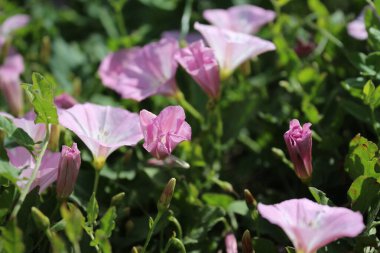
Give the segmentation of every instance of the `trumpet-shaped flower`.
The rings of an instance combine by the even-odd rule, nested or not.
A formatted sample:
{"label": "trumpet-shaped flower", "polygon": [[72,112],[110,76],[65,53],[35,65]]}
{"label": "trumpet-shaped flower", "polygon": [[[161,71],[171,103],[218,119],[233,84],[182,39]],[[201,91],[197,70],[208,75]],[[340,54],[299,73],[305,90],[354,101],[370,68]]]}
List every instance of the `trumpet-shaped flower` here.
{"label": "trumpet-shaped flower", "polygon": [[195,29],[199,31],[204,37],[211,48],[213,49],[220,68],[220,74],[222,79],[226,78],[232,74],[233,72],[239,65],[253,57],[257,56],[265,52],[275,50],[275,45],[271,42],[249,35],[241,33],[237,33],[229,30],[215,27],[207,25],[203,25],[199,23],[195,23]]}
{"label": "trumpet-shaped flower", "polygon": [[350,36],[358,40],[365,40],[368,38],[368,34],[366,28],[364,20],[364,16],[363,11],[356,19],[348,23],[347,27],[347,31]]}
{"label": "trumpet-shaped flower", "polygon": [[228,29],[237,32],[245,33],[250,34],[258,32],[261,27],[270,22],[273,21],[276,15],[274,11],[264,9],[260,7],[252,5],[241,5],[232,7],[226,10],[222,9],[211,9],[204,11],[203,15],[206,20],[216,27]]}
{"label": "trumpet-shaped flower", "polygon": [[[41,193],[53,183],[57,180],[59,159],[60,159],[60,153],[47,150],[44,155],[41,162],[36,178],[33,182],[29,190],[30,191],[39,186],[39,193]],[[8,149],[7,153],[10,163],[15,167],[21,170],[19,177],[19,181],[17,183],[20,188],[24,188],[32,174],[35,167],[36,163],[32,155],[25,148],[21,147],[15,147],[17,148]]]}
{"label": "trumpet-shaped flower", "polygon": [[180,64],[192,77],[202,88],[209,96],[214,98],[219,96],[220,81],[218,64],[213,52],[212,49],[205,46],[202,40],[200,40],[191,44],[187,47],[179,51],[176,55],[176,59]]}
{"label": "trumpet-shaped flower", "polygon": [[65,198],[69,196],[73,192],[79,171],[81,163],[81,159],[80,152],[77,147],[77,143],[73,143],[72,147],[64,146],[62,148],[61,156],[59,162],[57,180],[57,196],[61,198]]}
{"label": "trumpet-shaped flower", "polygon": [[157,159],[162,159],[170,155],[177,145],[182,142],[191,139],[191,127],[185,120],[185,113],[182,107],[178,106],[168,106],[160,112],[158,116],[146,110],[142,110],[140,113],[140,121],[141,129],[143,133],[145,142],[144,141],[143,147]]}
{"label": "trumpet-shaped flower", "polygon": [[228,234],[225,238],[226,253],[238,253],[237,241],[235,236],[232,234]]}
{"label": "trumpet-shaped flower", "polygon": [[23,27],[29,23],[30,18],[28,15],[22,14],[18,14],[8,18],[4,21],[0,27],[0,37],[4,37],[3,38],[8,36],[14,31]]}
{"label": "trumpet-shaped flower", "polygon": [[284,139],[292,162],[294,166],[296,175],[302,180],[306,180],[310,178],[312,174],[312,133],[310,129],[312,123],[305,123],[302,127],[298,120],[294,119],[290,121],[290,126],[288,131],[284,135]]}
{"label": "trumpet-shaped flower", "polygon": [[174,95],[177,90],[175,79],[175,75],[178,64],[174,59],[174,55],[178,49],[178,42],[174,39],[163,38],[160,41],[151,43],[141,48],[136,48],[129,50],[124,50],[110,54],[103,60],[98,71],[104,85],[114,90],[124,98],[140,101],[155,94],[170,95]]}
{"label": "trumpet-shaped flower", "polygon": [[259,203],[258,210],[261,215],[270,222],[281,227],[287,235],[293,244],[297,253],[316,253],[318,249],[326,245],[331,242],[343,237],[354,237],[361,233],[365,227],[363,223],[363,216],[358,212],[354,212],[350,209],[338,207],[331,207],[318,204],[307,199],[292,199],[273,205],[266,205]]}
{"label": "trumpet-shaped flower", "polygon": [[61,111],[59,117],[60,124],[74,132],[86,145],[92,153],[95,161],[104,162],[111,153],[122,146],[132,146],[137,144],[143,137],[139,124],[139,117],[137,113],[132,113],[126,110],[109,106],[104,106],[88,103],[84,104],[78,104],[69,109]]}

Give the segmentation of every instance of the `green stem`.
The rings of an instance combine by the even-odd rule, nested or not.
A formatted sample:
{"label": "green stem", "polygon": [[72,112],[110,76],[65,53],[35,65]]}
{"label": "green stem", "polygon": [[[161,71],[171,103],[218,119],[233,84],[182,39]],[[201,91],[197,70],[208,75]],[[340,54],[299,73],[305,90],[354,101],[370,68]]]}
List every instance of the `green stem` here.
{"label": "green stem", "polygon": [[93,192],[95,195],[96,196],[98,186],[99,180],[100,172],[101,171],[97,170],[95,172],[94,184],[93,188]]}
{"label": "green stem", "polygon": [[378,141],[380,141],[380,137],[378,124],[376,120],[375,112],[374,108],[370,108],[371,114],[371,120],[372,126],[374,130],[377,137]]}
{"label": "green stem", "polygon": [[187,0],[186,3],[183,15],[181,21],[181,25],[180,42],[185,40],[185,38],[189,31],[191,14],[192,12],[192,8],[193,0]]}
{"label": "green stem", "polygon": [[38,172],[44,155],[47,148],[50,136],[50,125],[46,124],[46,133],[45,138],[42,145],[42,148],[36,160],[36,163],[31,176],[28,181],[25,187],[23,188],[19,199],[11,214],[10,219],[16,218],[19,211],[29,191],[32,184],[36,178]]}
{"label": "green stem", "polygon": [[176,98],[179,104],[195,118],[202,124],[203,124],[204,120],[203,116],[189,103],[188,102],[185,98],[182,92],[180,91],[178,91],[176,95]]}
{"label": "green stem", "polygon": [[117,10],[116,11],[116,17],[119,30],[121,35],[123,36],[127,36],[127,31],[125,26],[124,19],[122,12],[122,8]]}
{"label": "green stem", "polygon": [[153,222],[153,223],[150,228],[143,248],[141,252],[141,253],[145,253],[146,251],[152,236],[155,229],[164,212],[163,211],[159,211]]}

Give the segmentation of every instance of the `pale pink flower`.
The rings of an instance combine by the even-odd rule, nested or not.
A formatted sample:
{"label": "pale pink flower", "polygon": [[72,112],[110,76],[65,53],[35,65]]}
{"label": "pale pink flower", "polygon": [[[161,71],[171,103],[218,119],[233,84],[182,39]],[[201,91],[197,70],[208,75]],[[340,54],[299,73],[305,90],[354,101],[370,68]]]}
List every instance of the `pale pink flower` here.
{"label": "pale pink flower", "polygon": [[62,94],[54,98],[54,102],[56,106],[60,109],[68,109],[72,107],[78,103],[77,100],[67,93],[62,93]]}
{"label": "pale pink flower", "polygon": [[202,40],[190,44],[188,47],[182,49],[176,54],[175,58],[186,71],[202,88],[209,96],[215,98],[219,96],[220,84],[219,71],[218,64],[212,49],[205,46]]}
{"label": "pale pink flower", "polygon": [[226,253],[238,253],[237,241],[235,236],[232,234],[228,234],[225,238]]}
{"label": "pale pink flower", "polygon": [[238,32],[249,34],[255,33],[259,31],[261,27],[270,22],[273,21],[276,15],[274,11],[264,9],[260,7],[252,5],[238,5],[230,8],[226,10],[222,9],[211,9],[204,11],[203,15],[205,19],[213,25],[220,28],[228,29],[233,31]]}
{"label": "pale pink flower", "polygon": [[242,33],[238,33],[228,30],[207,25],[203,25],[199,23],[195,23],[195,29],[199,31],[204,37],[209,45],[213,50],[219,65],[221,78],[224,79],[231,75],[236,68],[243,63],[251,58],[266,52],[275,50],[275,46],[272,42],[261,39],[257,37]]}
{"label": "pale pink flower", "polygon": [[164,38],[159,41],[148,44],[141,48],[136,48],[128,50],[122,50],[108,55],[102,62],[98,71],[104,85],[114,90],[124,98],[140,101],[146,98],[157,94],[168,95],[174,95],[177,90],[175,79],[175,75],[178,64],[174,59],[174,55],[178,49],[178,42],[173,39]]}
{"label": "pale pink flower", "polygon": [[64,146],[62,147],[61,156],[59,161],[57,181],[57,186],[56,190],[58,198],[65,198],[69,196],[73,192],[79,171],[81,163],[81,159],[80,152],[77,147],[77,143],[73,143],[72,147]]}
{"label": "pale pink flower", "polygon": [[71,130],[83,141],[93,154],[94,159],[100,159],[105,160],[113,152],[122,146],[135,146],[143,137],[139,124],[139,117],[137,113],[132,113],[126,110],[109,106],[104,106],[88,103],[84,104],[78,104],[69,109],[61,111],[59,115],[59,121],[61,125]]}
{"label": "pale pink flower", "polygon": [[9,36],[12,32],[23,27],[29,23],[30,18],[28,15],[22,14],[18,14],[8,18],[4,21],[0,27],[0,37],[5,37]]}
{"label": "pale pink flower", "polygon": [[191,127],[185,120],[185,112],[181,106],[168,106],[160,112],[158,116],[146,110],[142,110],[140,113],[140,121],[141,129],[143,133],[145,142],[144,141],[143,147],[157,159],[162,159],[170,155],[177,145],[182,142],[187,140],[191,140]]}
{"label": "pale pink flower", "polygon": [[[48,150],[46,150],[41,162],[36,178],[33,182],[29,190],[32,191],[35,187],[39,186],[39,193],[41,193],[53,183],[56,181],[58,173],[58,165],[60,157],[60,153],[56,152],[54,153]],[[23,147],[15,147],[17,148],[8,149],[7,153],[10,163],[16,168],[21,170],[17,184],[20,188],[24,188],[32,174],[35,167],[35,161],[33,157],[28,150]]]}
{"label": "pale pink flower", "polygon": [[354,212],[350,209],[338,207],[331,207],[318,204],[307,199],[292,199],[273,205],[258,204],[258,210],[261,215],[270,222],[281,227],[290,239],[297,252],[308,253],[316,253],[318,249],[342,237],[355,237],[363,231],[365,227],[362,215],[358,212]]}
{"label": "pale pink flower", "polygon": [[294,166],[295,172],[298,177],[303,180],[309,179],[312,175],[312,133],[310,129],[312,123],[305,123],[302,127],[297,119],[290,120],[289,129],[284,135],[284,139],[292,162]]}
{"label": "pale pink flower", "polygon": [[358,40],[365,40],[368,38],[368,34],[366,28],[364,18],[364,13],[362,12],[356,19],[348,23],[347,27],[347,31],[350,36]]}
{"label": "pale pink flower", "polygon": [[[176,30],[172,30],[170,31],[166,31],[161,34],[161,38],[165,38],[174,39],[178,41],[180,37],[180,31]],[[189,44],[190,44],[197,41],[202,40],[203,40],[202,36],[198,33],[192,32],[194,33],[188,33],[185,37],[185,41]]]}

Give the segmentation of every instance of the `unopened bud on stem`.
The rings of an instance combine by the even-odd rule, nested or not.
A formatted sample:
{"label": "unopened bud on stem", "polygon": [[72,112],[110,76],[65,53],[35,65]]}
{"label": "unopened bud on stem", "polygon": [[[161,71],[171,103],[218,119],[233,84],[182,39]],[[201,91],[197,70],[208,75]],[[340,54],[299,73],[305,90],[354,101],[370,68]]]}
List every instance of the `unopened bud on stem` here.
{"label": "unopened bud on stem", "polygon": [[248,189],[245,189],[244,191],[244,195],[247,206],[250,208],[257,205],[257,202],[251,193]]}
{"label": "unopened bud on stem", "polygon": [[252,244],[251,236],[249,230],[245,230],[245,231],[242,238],[242,252],[245,253],[253,253]]}
{"label": "unopened bud on stem", "polygon": [[159,211],[163,211],[166,210],[170,207],[170,203],[173,196],[174,191],[176,182],[176,180],[175,178],[171,178],[165,187],[165,188],[163,191],[157,204],[157,207]]}
{"label": "unopened bud on stem", "polygon": [[31,210],[32,212],[32,216],[38,228],[44,231],[50,227],[50,223],[49,218],[42,213],[38,208],[34,207],[33,206]]}

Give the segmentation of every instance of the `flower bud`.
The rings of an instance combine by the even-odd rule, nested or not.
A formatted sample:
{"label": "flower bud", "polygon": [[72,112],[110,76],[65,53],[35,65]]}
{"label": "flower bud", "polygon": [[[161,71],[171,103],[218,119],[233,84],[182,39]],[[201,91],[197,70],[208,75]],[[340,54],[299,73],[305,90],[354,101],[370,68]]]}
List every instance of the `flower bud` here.
{"label": "flower bud", "polygon": [[245,230],[245,231],[242,238],[242,252],[245,253],[252,253],[253,251],[252,247],[252,243],[251,236],[249,230]]}
{"label": "flower bud", "polygon": [[257,205],[257,202],[251,193],[248,189],[245,189],[244,191],[244,195],[247,206],[250,208]]}
{"label": "flower bud", "polygon": [[226,251],[228,253],[238,253],[237,244],[237,240],[233,233],[229,234],[225,237],[225,241]]}
{"label": "flower bud", "polygon": [[31,210],[32,212],[32,216],[38,228],[44,231],[50,227],[50,223],[49,218],[42,213],[38,208],[34,207],[33,206]]}
{"label": "flower bud", "polygon": [[125,193],[123,192],[121,192],[117,194],[112,197],[111,202],[111,206],[117,206],[121,203],[125,196]]}
{"label": "flower bud", "polygon": [[176,180],[175,178],[171,178],[167,184],[161,195],[159,200],[157,204],[157,207],[159,211],[163,211],[168,209],[170,207],[170,203],[173,196],[174,191],[176,182]]}
{"label": "flower bud", "polygon": [[302,127],[297,119],[293,119],[290,123],[290,127],[288,131],[284,134],[284,138],[292,163],[293,163],[296,175],[303,181],[307,181],[311,178],[312,174],[312,133],[310,129],[312,123],[305,123]]}
{"label": "flower bud", "polygon": [[58,168],[57,185],[57,196],[60,198],[66,198],[73,192],[79,171],[81,163],[80,151],[78,150],[76,142],[74,143],[71,148],[67,146],[63,146],[60,159]]}

